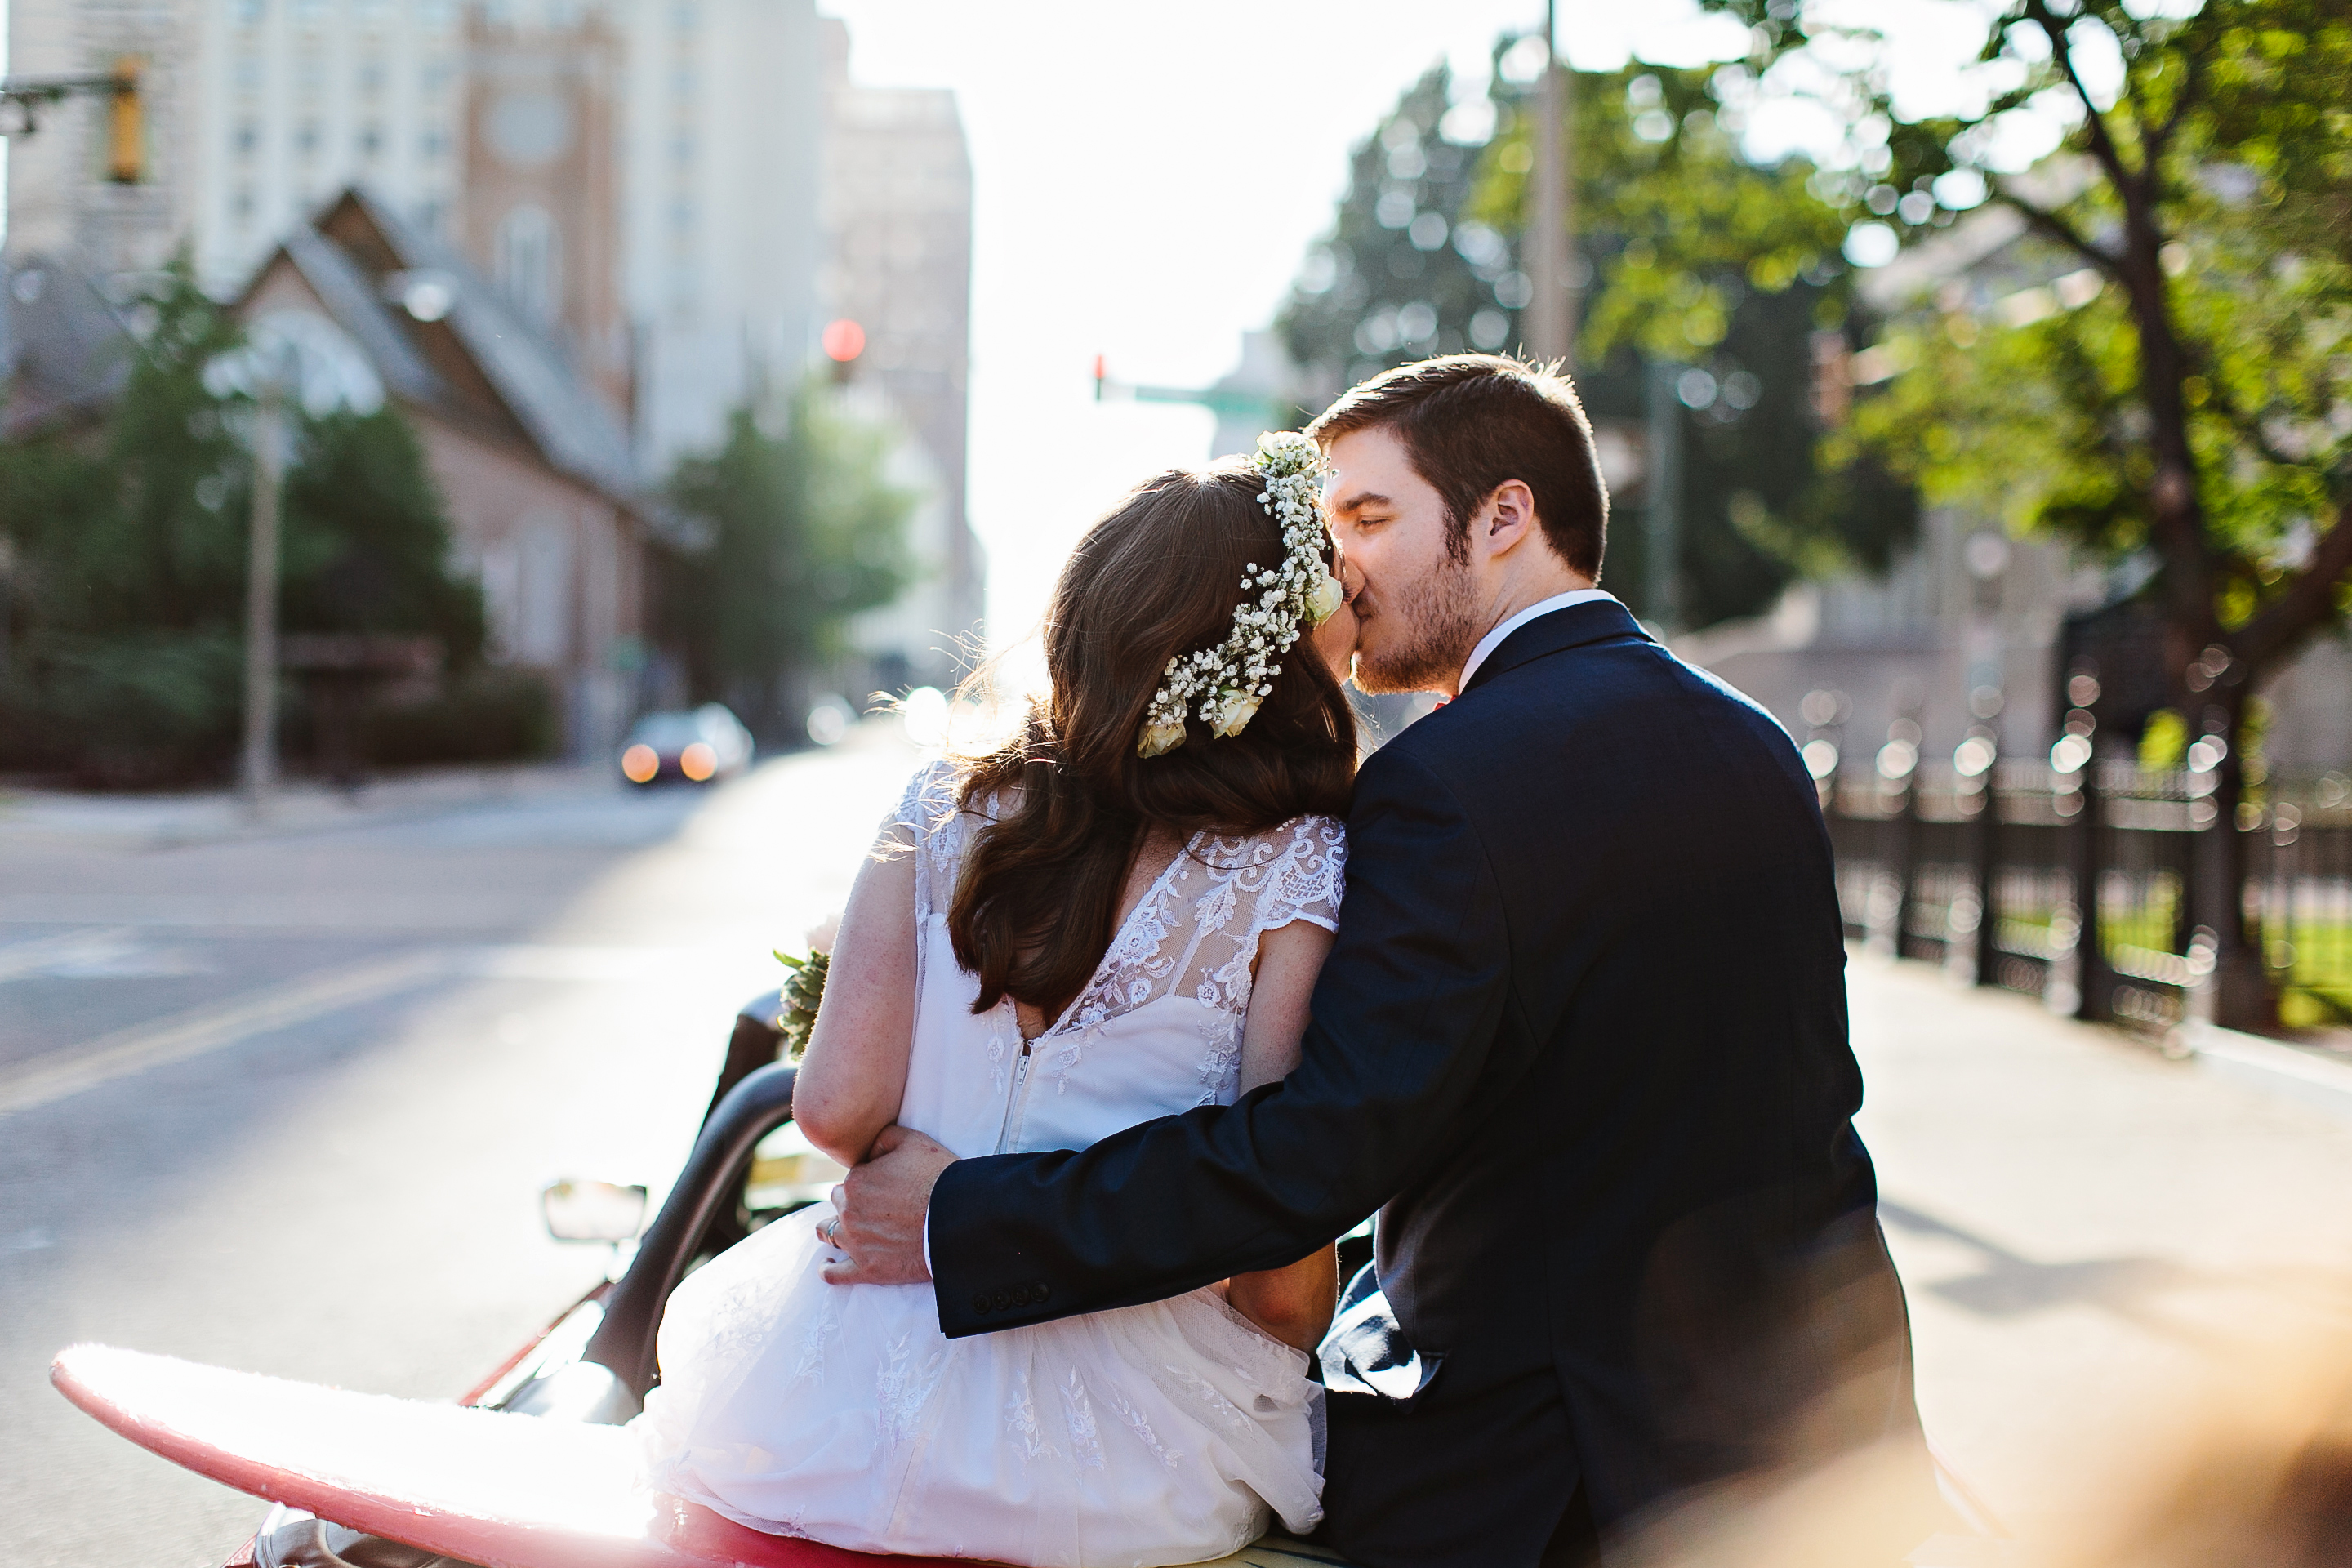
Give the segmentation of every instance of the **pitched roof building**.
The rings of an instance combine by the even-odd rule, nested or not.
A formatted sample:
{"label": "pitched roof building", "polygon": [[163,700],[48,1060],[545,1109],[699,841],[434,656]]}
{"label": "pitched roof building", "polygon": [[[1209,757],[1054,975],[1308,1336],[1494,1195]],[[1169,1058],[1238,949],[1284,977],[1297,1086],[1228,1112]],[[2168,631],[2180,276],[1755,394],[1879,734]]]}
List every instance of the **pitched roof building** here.
{"label": "pitched roof building", "polygon": [[233,307],[248,322],[296,315],[311,341],[329,330],[364,359],[415,426],[454,527],[457,553],[486,591],[493,658],[541,672],[562,695],[568,750],[593,756],[616,741],[637,702],[634,677],[645,663],[652,548],[696,543],[690,526],[671,515],[639,479],[626,430],[550,334],[446,245],[356,189],[343,193],[314,222],[298,226],[263,263]]}
{"label": "pitched roof building", "polygon": [[121,390],[131,367],[131,340],[125,321],[94,280],[78,268],[46,255],[26,254],[0,265],[0,440],[11,439],[64,422],[98,414]]}

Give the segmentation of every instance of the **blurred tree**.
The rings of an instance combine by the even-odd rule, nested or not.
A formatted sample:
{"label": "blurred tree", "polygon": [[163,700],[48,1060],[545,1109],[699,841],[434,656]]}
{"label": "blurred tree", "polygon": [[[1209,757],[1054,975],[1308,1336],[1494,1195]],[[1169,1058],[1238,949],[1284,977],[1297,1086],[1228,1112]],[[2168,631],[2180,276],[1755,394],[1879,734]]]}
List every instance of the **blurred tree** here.
{"label": "blurred tree", "polygon": [[781,428],[772,434],[749,406],[731,414],[726,443],[716,452],[683,459],[670,479],[669,493],[678,507],[714,524],[715,541],[707,552],[672,563],[662,609],[667,635],[684,650],[692,698],[730,701],[754,728],[773,728],[796,717],[796,681],[844,653],[846,624],[852,616],[891,601],[912,579],[906,533],[918,497],[890,481],[887,470],[894,433],[854,412],[835,388],[812,381],[790,397]]}
{"label": "blurred tree", "polygon": [[[0,676],[0,754],[17,766],[68,767],[99,782],[156,782],[219,768],[234,745],[239,712],[251,462],[241,438],[250,405],[206,389],[204,366],[241,342],[236,323],[196,288],[184,259],[140,314],[149,321],[121,395],[93,427],[56,430],[0,447],[0,524],[11,553],[5,676]],[[449,531],[412,432],[391,408],[296,421],[297,461],[288,475],[283,606],[289,630],[431,634],[460,671],[480,656],[484,618],[478,590],[448,571]]]}
{"label": "blurred tree", "polygon": [[[1876,352],[1896,368],[1891,395],[1857,416],[1858,433],[1934,495],[1973,500],[2021,529],[2044,529],[2112,557],[2144,552],[2155,570],[2143,593],[2163,621],[2175,707],[2200,738],[2219,821],[2198,918],[2220,941],[2218,998],[2224,1022],[2260,1024],[2270,1015],[2269,990],[2242,915],[2241,818],[2251,699],[2260,680],[2352,606],[2352,38],[2343,0],[2211,0],[2186,17],[2115,0],[1950,7],[1982,31],[1986,108],[1975,115],[1905,121],[1895,110],[1870,35],[1814,26],[1787,0],[1710,0],[1753,26],[1759,72],[1792,55],[1855,131],[1859,165],[1823,191],[1853,219],[1911,239],[1945,194],[1984,195],[2016,212],[2045,249],[2044,282],[1981,306],[1960,289],[1893,328]],[[1991,162],[2005,119],[2035,112],[2067,122],[2059,156],[2028,180],[2003,176]]]}
{"label": "blurred tree", "polygon": [[[1859,448],[1821,448],[1812,381],[1812,333],[1845,326],[1851,285],[1839,252],[1846,220],[1808,189],[1813,168],[1800,158],[1761,168],[1740,153],[1737,109],[1722,100],[1748,87],[1742,75],[1633,64],[1619,71],[1578,74],[1572,113],[1582,311],[1575,374],[1589,414],[1645,441],[1672,419],[1681,437],[1677,619],[1690,627],[1762,610],[1794,575],[1883,567],[1916,525],[1913,493]],[[1357,152],[1331,237],[1311,252],[1280,321],[1291,352],[1323,396],[1391,364],[1434,353],[1514,347],[1534,285],[1516,266],[1530,202],[1538,92],[1513,83],[1507,63],[1533,39],[1500,39],[1486,106],[1448,109],[1449,79],[1442,67],[1423,77]],[[1654,616],[1641,512],[1651,499],[1633,484],[1610,542],[1610,584]]]}
{"label": "blurred tree", "polygon": [[341,411],[308,422],[286,488],[282,625],[289,631],[429,634],[440,641],[453,670],[468,672],[482,655],[486,633],[485,607],[479,586],[447,571],[452,541],[438,496],[414,430],[389,405],[368,416]]}
{"label": "blurred tree", "polygon": [[1458,143],[1445,136],[1451,75],[1442,64],[1422,77],[1351,155],[1350,184],[1338,208],[1331,235],[1312,249],[1277,322],[1288,350],[1323,401],[1384,368],[1435,353],[1500,348],[1511,340],[1517,309],[1525,303],[1526,279],[1514,268],[1510,243],[1485,223],[1465,220],[1480,145]]}

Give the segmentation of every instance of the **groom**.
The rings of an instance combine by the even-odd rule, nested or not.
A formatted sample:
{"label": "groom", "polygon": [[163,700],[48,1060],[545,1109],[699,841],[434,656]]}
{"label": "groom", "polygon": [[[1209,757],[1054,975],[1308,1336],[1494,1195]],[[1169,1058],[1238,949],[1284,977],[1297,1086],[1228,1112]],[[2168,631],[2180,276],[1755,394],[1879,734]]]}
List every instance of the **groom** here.
{"label": "groom", "polygon": [[1309,427],[1333,470],[1328,507],[1359,594],[1354,681],[1366,691],[1435,691],[1452,700],[1365,760],[1353,802],[1346,901],[1295,1073],[1239,1100],[1133,1127],[1087,1150],[957,1160],[926,1138],[895,1130],[846,1183],[839,1280],[934,1281],[944,1331],[963,1336],[1169,1297],[1239,1272],[1288,1264],[1379,1210],[1375,1268],[1352,1284],[1322,1354],[1329,1415],[1325,1540],[1367,1568],[1589,1562],[1676,1503],[1885,1439],[1926,1468],[1912,1397],[1906,1308],[1875,1220],[1874,1169],[1851,1124],[1863,1088],[1847,1040],[1841,923],[1815,791],[1787,736],[1760,709],[1658,647],[1597,580],[1608,506],[1587,421],[1566,379],[1501,357],[1452,356],[1398,368],[1352,389]]}

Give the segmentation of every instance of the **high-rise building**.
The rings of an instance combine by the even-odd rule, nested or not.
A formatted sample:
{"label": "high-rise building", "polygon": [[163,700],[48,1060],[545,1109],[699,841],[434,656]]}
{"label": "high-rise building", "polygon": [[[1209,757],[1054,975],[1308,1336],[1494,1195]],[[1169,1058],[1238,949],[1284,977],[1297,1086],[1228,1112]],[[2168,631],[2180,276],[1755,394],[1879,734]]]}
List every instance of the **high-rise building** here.
{"label": "high-rise building", "polygon": [[573,366],[624,420],[635,405],[634,349],[621,294],[618,177],[621,47],[604,14],[590,11],[551,25],[499,24],[477,11],[467,20],[459,184],[451,225],[457,243],[524,318],[562,343]]}
{"label": "high-rise building", "polygon": [[681,451],[711,446],[722,437],[727,410],[800,374],[814,349],[820,249],[818,206],[824,111],[821,40],[814,0],[608,0],[625,58],[622,266],[627,309],[637,335],[640,455],[661,470]]}
{"label": "high-rise building", "polygon": [[109,104],[102,95],[79,98],[41,110],[34,133],[10,135],[5,246],[10,255],[69,257],[80,269],[106,278],[162,268],[190,227],[203,153],[188,132],[199,110],[204,83],[196,66],[203,13],[192,4],[154,4],[150,0],[10,0],[8,73],[14,79],[104,75],[129,60],[142,68],[149,178],[137,185],[109,182],[105,144]]}
{"label": "high-rise building", "polygon": [[915,520],[912,542],[923,576],[903,602],[863,620],[857,640],[877,660],[878,684],[896,685],[900,664],[908,679],[943,680],[953,675],[959,641],[977,630],[982,609],[982,561],[965,510],[972,220],[972,173],[958,106],[949,89],[859,87],[849,79],[849,35],[842,23],[826,19],[826,133],[822,211],[826,247],[821,289],[826,315],[856,323],[864,343],[852,374],[916,437],[931,498]]}
{"label": "high-rise building", "polygon": [[174,0],[193,45],[184,67],[185,108],[171,134],[186,139],[184,190],[178,203],[201,281],[216,293],[240,285],[280,238],[347,185],[362,185],[432,233],[445,229],[459,176],[458,129],[466,49],[463,13],[454,0]]}
{"label": "high-rise building", "polygon": [[[651,472],[722,436],[726,410],[800,370],[811,349],[819,258],[818,186],[824,114],[823,53],[812,0],[11,0],[12,75],[105,72],[128,55],[145,62],[152,178],[138,187],[109,184],[98,150],[106,104],[94,98],[50,110],[35,136],[12,138],[7,250],[65,256],[98,274],[152,269],[187,243],[201,280],[216,294],[234,291],[282,237],[347,185],[358,185],[423,229],[457,240],[487,273],[568,262],[575,292],[593,247],[610,245],[623,342],[558,321],[599,386],[629,391],[638,460]],[[491,226],[477,233],[469,180],[608,181],[615,230],[609,237],[531,234]],[[548,83],[562,81],[565,110],[544,113]]]}

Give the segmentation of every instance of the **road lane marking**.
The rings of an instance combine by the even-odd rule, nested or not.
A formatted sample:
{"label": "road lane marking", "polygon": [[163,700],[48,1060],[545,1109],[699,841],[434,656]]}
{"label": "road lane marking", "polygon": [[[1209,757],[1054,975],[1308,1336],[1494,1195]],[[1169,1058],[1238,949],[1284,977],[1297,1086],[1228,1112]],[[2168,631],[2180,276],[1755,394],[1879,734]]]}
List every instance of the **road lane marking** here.
{"label": "road lane marking", "polygon": [[55,1244],[54,1233],[45,1227],[34,1227],[0,1239],[0,1257],[51,1248]]}
{"label": "road lane marking", "polygon": [[194,1009],[162,1022],[137,1025],[85,1043],[45,1054],[0,1074],[0,1116],[30,1110],[123,1077],[189,1058],[236,1042],[395,993],[447,973],[448,955],[429,948],[340,968]]}
{"label": "road lane marking", "polygon": [[[313,974],[41,1055],[0,1072],[0,1116],[37,1108],[114,1079],[178,1061],[438,979],[514,980],[567,984],[763,984],[768,980],[763,952],[730,942],[693,948],[535,944],[524,943],[425,948]],[[27,965],[46,966],[69,956],[56,938],[0,948],[0,959],[24,949],[43,949]]]}
{"label": "road lane marking", "polygon": [[449,952],[451,973],[469,978],[522,980],[568,984],[585,983],[639,984],[724,977],[750,967],[762,973],[774,963],[767,950],[751,942],[733,949],[538,944],[461,946]]}
{"label": "road lane marking", "polygon": [[70,966],[113,959],[130,948],[133,935],[128,928],[117,927],[108,929],[71,931],[47,937],[0,945],[0,983],[35,975],[58,965]]}

